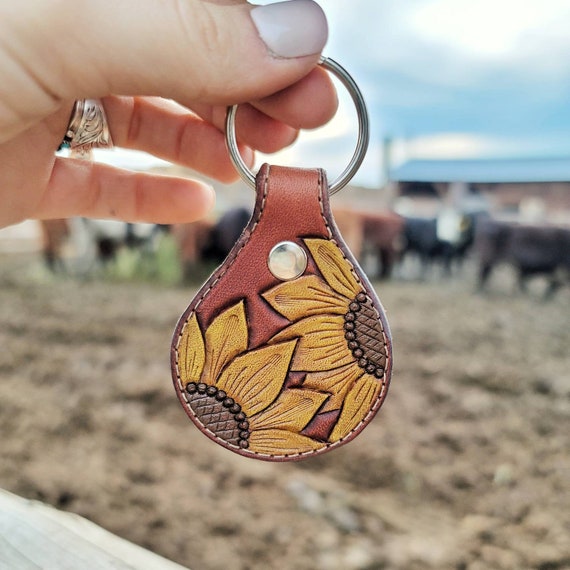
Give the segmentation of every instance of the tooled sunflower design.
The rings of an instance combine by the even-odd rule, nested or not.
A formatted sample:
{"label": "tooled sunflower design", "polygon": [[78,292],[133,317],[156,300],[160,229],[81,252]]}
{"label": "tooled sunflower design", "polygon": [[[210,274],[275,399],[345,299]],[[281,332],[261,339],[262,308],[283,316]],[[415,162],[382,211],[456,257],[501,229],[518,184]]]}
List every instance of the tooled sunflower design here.
{"label": "tooled sunflower design", "polygon": [[231,447],[259,454],[274,455],[300,454],[322,448],[322,443],[300,434],[330,395],[310,388],[284,388],[298,339],[290,339],[248,351],[248,331],[244,303],[240,301],[217,316],[203,334],[195,313],[188,320],[180,335],[176,353],[178,376],[185,400],[192,411],[194,421],[213,436]]}
{"label": "tooled sunflower design", "polygon": [[296,372],[307,372],[303,388],[332,394],[319,412],[339,411],[339,416],[328,438],[328,442],[335,442],[345,437],[363,421],[383,389],[387,362],[387,341],[381,321],[371,299],[357,277],[353,267],[334,241],[314,238],[304,241],[321,275],[307,275],[292,281],[282,283],[262,294],[272,308],[285,317],[292,323],[272,338],[271,343],[279,344],[297,339],[297,343],[290,369]]}

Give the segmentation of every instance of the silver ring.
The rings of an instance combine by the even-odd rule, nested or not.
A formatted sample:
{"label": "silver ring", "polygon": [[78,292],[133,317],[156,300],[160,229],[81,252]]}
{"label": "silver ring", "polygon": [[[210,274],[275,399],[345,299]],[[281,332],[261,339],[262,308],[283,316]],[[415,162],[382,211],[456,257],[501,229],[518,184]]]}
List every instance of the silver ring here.
{"label": "silver ring", "polygon": [[[347,89],[356,107],[358,120],[358,137],[355,151],[348,165],[338,178],[329,186],[329,194],[333,195],[342,189],[352,178],[359,168],[366,154],[368,148],[370,135],[369,128],[369,118],[365,102],[362,94],[356,83],[347,71],[335,61],[329,58],[323,57],[319,60],[319,65],[336,76]],[[228,107],[225,124],[226,142],[231,160],[242,178],[248,185],[255,189],[256,177],[244,162],[239,152],[236,138],[235,121],[238,105]]]}
{"label": "silver ring", "polygon": [[105,112],[102,103],[96,99],[76,100],[66,133],[60,148],[69,148],[73,156],[80,156],[88,157],[94,148],[112,148],[113,144]]}

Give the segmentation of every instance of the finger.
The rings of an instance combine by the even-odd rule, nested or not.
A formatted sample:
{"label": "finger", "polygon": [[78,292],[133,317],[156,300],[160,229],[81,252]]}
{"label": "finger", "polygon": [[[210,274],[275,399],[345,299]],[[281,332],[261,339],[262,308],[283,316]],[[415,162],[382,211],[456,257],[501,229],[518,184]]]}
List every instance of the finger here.
{"label": "finger", "polygon": [[128,171],[102,164],[66,158],[57,158],[55,163],[47,189],[33,216],[38,219],[46,219],[75,216],[118,219],[130,222],[146,222],[166,224],[184,222],[191,222],[204,217],[214,204],[214,193],[212,188],[206,184],[192,180]]}
{"label": "finger", "polygon": [[[182,0],[167,2],[160,0],[124,0],[114,3],[91,0],[78,3],[86,8],[74,11],[86,29],[81,29],[78,34],[85,42],[85,34],[93,33],[93,44],[98,46],[88,57],[95,65],[108,64],[111,92],[122,93],[134,86],[137,93],[155,93],[168,89],[167,96],[181,101],[198,100],[221,104],[257,99],[284,88],[307,74],[315,64],[327,38],[326,18],[320,7],[311,0],[297,0],[266,6],[253,7],[246,2],[214,2],[198,0]],[[160,38],[160,42],[149,41],[150,38]]]}
{"label": "finger", "polygon": [[[313,68],[326,41],[328,32],[325,14],[313,0],[296,0],[261,6],[253,6],[244,1],[218,2],[195,0],[122,0],[118,2],[102,2],[98,0],[78,0],[66,3],[63,10],[53,10],[53,2],[45,0],[21,3],[7,3],[3,16],[2,38],[13,52],[12,59],[27,62],[6,78],[12,95],[7,104],[14,116],[25,117],[34,109],[40,107],[45,114],[51,101],[54,110],[61,100],[103,96],[111,93],[159,95],[177,100],[185,104],[195,101],[224,105],[241,101],[256,100],[282,89],[303,77]],[[27,94],[22,104],[14,94],[30,93],[30,82],[37,86],[31,103]]]}
{"label": "finger", "polygon": [[[323,125],[333,117],[338,107],[338,101],[335,88],[328,73],[324,69],[316,68],[305,77],[293,85],[275,94],[240,107],[236,120],[237,138],[253,148],[265,153],[275,152],[291,144],[296,140],[299,130],[316,128]],[[193,104],[192,109],[202,117],[222,131],[225,129],[226,107],[201,104]]]}
{"label": "finger", "polygon": [[322,126],[334,117],[338,107],[338,100],[336,90],[327,71],[321,68],[315,68],[306,76],[294,84],[272,95],[253,102],[253,106],[263,113],[296,129],[312,129]]}
{"label": "finger", "polygon": [[[215,127],[174,102],[158,98],[107,97],[103,100],[113,140],[116,146],[145,151],[163,159],[189,167],[205,175],[227,183],[236,180],[238,176],[229,156],[225,143],[225,136]],[[254,152],[249,148],[242,145],[240,151],[245,163],[252,167],[254,160]]]}
{"label": "finger", "polygon": [[[280,121],[270,117],[249,104],[243,104],[239,109],[236,115],[235,127],[238,140],[256,150],[266,153],[273,153],[292,144],[298,136],[298,130]],[[193,109],[205,120],[216,127],[220,132],[224,132],[227,109],[227,106],[193,105]]]}

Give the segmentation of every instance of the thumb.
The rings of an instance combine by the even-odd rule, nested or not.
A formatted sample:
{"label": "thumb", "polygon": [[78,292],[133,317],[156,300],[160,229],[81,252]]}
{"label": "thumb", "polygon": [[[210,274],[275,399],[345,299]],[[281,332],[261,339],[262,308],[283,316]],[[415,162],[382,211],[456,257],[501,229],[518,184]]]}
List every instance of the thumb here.
{"label": "thumb", "polygon": [[[242,0],[122,0],[118,2],[102,2],[98,0],[65,2],[66,9],[74,17],[71,23],[67,15],[68,26],[64,56],[70,59],[69,66],[61,68],[72,72],[77,80],[69,79],[70,98],[105,95],[111,93],[127,95],[159,95],[187,103],[194,101],[212,104],[228,104],[258,99],[284,88],[307,74],[317,61],[328,35],[326,18],[321,8],[312,0],[293,0],[261,6],[253,6]],[[73,44],[81,48],[69,49]]]}

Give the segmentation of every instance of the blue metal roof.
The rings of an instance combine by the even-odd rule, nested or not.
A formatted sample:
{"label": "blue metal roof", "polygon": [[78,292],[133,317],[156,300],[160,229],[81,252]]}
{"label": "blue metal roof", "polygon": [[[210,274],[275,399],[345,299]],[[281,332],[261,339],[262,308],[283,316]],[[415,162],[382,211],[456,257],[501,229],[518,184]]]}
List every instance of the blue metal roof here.
{"label": "blue metal roof", "polygon": [[479,183],[521,183],[544,182],[570,182],[570,157],[566,158],[470,159],[448,160],[411,160],[392,170],[390,174],[392,180],[402,182],[456,182]]}

